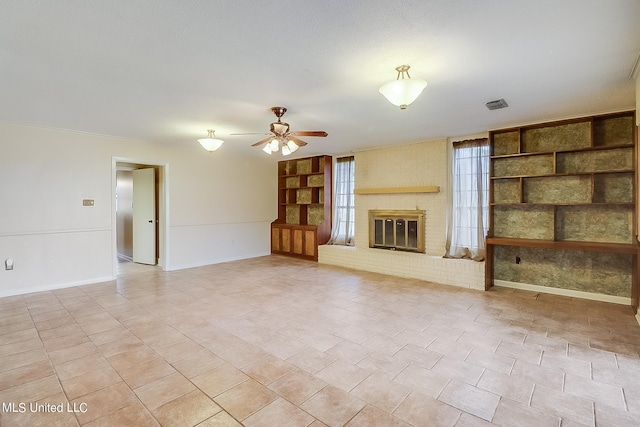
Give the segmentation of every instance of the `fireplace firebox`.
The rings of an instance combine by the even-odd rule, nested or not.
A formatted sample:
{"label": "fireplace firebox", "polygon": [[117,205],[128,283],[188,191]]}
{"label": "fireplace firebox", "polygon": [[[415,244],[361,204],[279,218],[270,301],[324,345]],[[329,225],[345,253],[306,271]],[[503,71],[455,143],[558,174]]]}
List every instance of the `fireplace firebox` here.
{"label": "fireplace firebox", "polygon": [[383,249],[425,253],[425,232],[424,223],[425,211],[421,210],[369,210],[369,247]]}

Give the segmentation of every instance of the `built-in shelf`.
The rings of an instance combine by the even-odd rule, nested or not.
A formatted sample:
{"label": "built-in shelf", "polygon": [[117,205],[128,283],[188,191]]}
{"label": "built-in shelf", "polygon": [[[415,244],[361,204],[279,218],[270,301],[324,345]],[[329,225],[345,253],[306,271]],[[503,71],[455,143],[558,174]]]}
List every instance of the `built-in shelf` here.
{"label": "built-in shelf", "polygon": [[516,179],[523,178],[537,178],[552,177],[575,176],[587,176],[596,175],[613,174],[617,174],[634,173],[634,169],[610,169],[612,170],[601,171],[585,172],[563,173],[539,174],[522,175],[500,176],[494,176],[490,177],[490,180]]}
{"label": "built-in shelf", "polygon": [[420,186],[418,187],[400,187],[378,188],[365,188],[355,189],[354,193],[359,195],[382,194],[392,194],[415,193],[440,193],[440,186]]}
{"label": "built-in shelf", "polygon": [[591,252],[616,253],[636,254],[638,247],[634,244],[595,242],[563,241],[555,241],[539,239],[529,239],[507,238],[489,237],[485,240],[487,244],[507,246],[532,247],[565,250],[575,250]]}
{"label": "built-in shelf", "polygon": [[589,203],[591,202],[577,203],[564,203],[560,202],[556,203],[535,203],[523,202],[521,203],[515,202],[511,203],[490,203],[490,206],[511,206],[515,207],[538,206],[559,206],[557,207],[566,206],[607,206],[634,207],[634,203],[630,202],[617,202],[613,203],[609,202],[597,202]]}
{"label": "built-in shelf", "polygon": [[497,280],[529,284],[553,288],[557,287],[625,297],[629,292],[634,308],[639,306],[640,288],[638,269],[637,218],[636,138],[635,115],[633,111],[586,117],[499,130],[489,132],[490,150],[489,227],[486,243],[486,290]]}
{"label": "built-in shelf", "polygon": [[271,249],[273,253],[298,257],[317,261],[317,246],[326,243],[330,237],[331,229],[332,160],[331,156],[315,156],[306,158],[281,161],[278,164],[278,218],[271,225]]}
{"label": "built-in shelf", "polygon": [[578,151],[599,151],[615,149],[620,148],[632,148],[635,146],[632,144],[617,144],[615,145],[610,145],[587,147],[582,148],[578,149],[562,149],[550,151],[528,152],[523,152],[490,156],[491,159],[496,159],[516,157],[547,155],[558,153],[572,153]]}

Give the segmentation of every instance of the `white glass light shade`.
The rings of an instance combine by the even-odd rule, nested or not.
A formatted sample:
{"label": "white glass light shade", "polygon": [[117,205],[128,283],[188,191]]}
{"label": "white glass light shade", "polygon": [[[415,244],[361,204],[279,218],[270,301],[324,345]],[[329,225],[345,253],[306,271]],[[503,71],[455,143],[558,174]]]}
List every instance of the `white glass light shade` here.
{"label": "white glass light shade", "polygon": [[289,149],[287,145],[282,145],[281,151],[283,156],[286,156],[291,154],[291,150]]}
{"label": "white glass light shade", "polygon": [[427,85],[427,82],[421,79],[403,78],[404,79],[395,80],[380,87],[379,92],[387,98],[391,103],[404,109],[413,102],[414,102]]}
{"label": "white glass light shade", "polygon": [[263,149],[261,150],[270,155],[272,154],[272,151],[269,143],[267,143],[263,148]]}
{"label": "white glass light shade", "polygon": [[273,152],[277,152],[279,148],[279,141],[275,138],[271,140],[272,141],[268,144],[269,146],[271,151]]}
{"label": "white glass light shade", "polygon": [[202,147],[211,152],[216,150],[220,148],[223,143],[223,141],[219,139],[206,138],[202,138],[197,141],[202,145]]}
{"label": "white glass light shade", "polygon": [[208,136],[205,138],[198,139],[198,141],[204,149],[211,152],[215,151],[221,147],[224,141],[216,138],[213,130],[208,130]]}
{"label": "white glass light shade", "polygon": [[289,140],[286,145],[290,152],[292,153],[296,151],[299,147],[293,140]]}

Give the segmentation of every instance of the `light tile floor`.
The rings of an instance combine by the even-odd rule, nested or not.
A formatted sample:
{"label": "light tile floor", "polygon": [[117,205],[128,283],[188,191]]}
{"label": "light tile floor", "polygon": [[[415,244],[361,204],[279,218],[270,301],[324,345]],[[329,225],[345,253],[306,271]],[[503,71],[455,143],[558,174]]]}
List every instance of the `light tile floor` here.
{"label": "light tile floor", "polygon": [[411,426],[640,426],[640,330],[630,307],[506,289],[484,292],[326,266],[277,256],[272,256],[172,272],[147,267],[123,266],[117,281],[0,299],[0,423],[3,427],[48,425],[127,426]]}

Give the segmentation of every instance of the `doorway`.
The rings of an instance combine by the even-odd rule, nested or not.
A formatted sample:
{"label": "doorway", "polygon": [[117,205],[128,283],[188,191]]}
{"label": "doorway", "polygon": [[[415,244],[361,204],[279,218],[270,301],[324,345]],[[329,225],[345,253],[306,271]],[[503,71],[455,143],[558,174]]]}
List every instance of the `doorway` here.
{"label": "doorway", "polygon": [[133,269],[138,270],[144,266],[148,272],[149,267],[164,266],[163,249],[163,229],[166,217],[164,192],[165,184],[165,166],[114,159],[114,220],[115,228],[114,263],[116,275],[124,270],[129,271]]}

